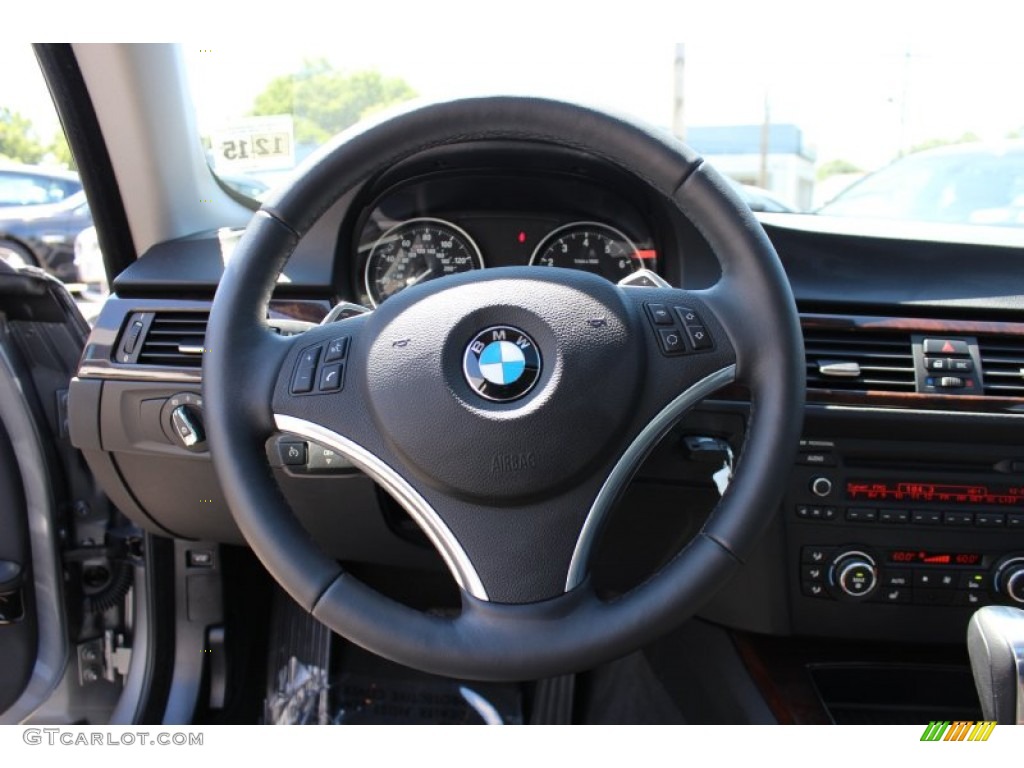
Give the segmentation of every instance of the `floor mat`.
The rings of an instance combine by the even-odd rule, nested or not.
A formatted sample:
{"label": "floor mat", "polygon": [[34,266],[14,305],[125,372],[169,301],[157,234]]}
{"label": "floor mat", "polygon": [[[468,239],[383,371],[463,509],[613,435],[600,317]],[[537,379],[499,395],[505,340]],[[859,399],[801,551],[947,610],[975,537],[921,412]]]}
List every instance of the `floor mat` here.
{"label": "floor mat", "polygon": [[428,675],[385,660],[358,648],[331,632],[278,590],[275,594],[272,612],[264,723],[276,724],[523,724],[523,687],[517,684],[478,683]]}

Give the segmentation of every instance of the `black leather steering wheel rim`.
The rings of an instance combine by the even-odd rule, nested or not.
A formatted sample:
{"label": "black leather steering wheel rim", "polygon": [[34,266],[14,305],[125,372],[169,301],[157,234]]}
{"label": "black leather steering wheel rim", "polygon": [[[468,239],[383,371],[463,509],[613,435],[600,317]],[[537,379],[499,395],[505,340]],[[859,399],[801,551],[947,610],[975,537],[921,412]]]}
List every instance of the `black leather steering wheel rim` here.
{"label": "black leather steering wheel rim", "polygon": [[[759,223],[713,170],[685,146],[631,121],[588,108],[542,99],[498,97],[465,100],[423,107],[340,138],[317,156],[295,183],[263,204],[226,266],[209,319],[203,377],[209,441],[217,475],[239,529],[272,575],[301,606],[352,642],[407,665],[456,677],[503,680],[535,679],[590,667],[636,648],[687,618],[749,553],[779,503],[802,425],[804,382],[803,346],[794,300],[779,260]],[[653,578],[620,598],[604,603],[583,585],[553,599],[514,605],[483,600],[464,592],[462,614],[453,619],[419,613],[383,597],[348,574],[316,547],[289,511],[267,465],[263,444],[277,430],[272,407],[294,343],[274,335],[266,326],[266,311],[275,281],[297,242],[340,197],[381,171],[424,150],[454,144],[486,141],[516,141],[558,145],[597,156],[644,181],[699,228],[722,264],[722,278],[713,289],[692,294],[720,324],[722,344],[735,350],[734,378],[752,392],[752,405],[745,443],[732,485],[700,533]]]}

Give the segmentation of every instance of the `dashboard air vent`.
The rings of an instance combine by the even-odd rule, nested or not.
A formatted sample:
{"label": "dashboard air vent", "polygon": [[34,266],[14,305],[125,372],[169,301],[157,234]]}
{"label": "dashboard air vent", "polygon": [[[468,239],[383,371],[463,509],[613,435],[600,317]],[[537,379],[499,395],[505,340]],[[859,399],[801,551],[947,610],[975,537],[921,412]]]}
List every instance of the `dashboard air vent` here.
{"label": "dashboard air vent", "polygon": [[807,387],[815,389],[857,392],[875,391],[911,393],[915,391],[915,371],[911,340],[908,333],[856,330],[851,331],[809,328],[804,330],[807,371]]}
{"label": "dashboard air vent", "polygon": [[203,311],[181,312],[155,312],[146,332],[136,359],[137,364],[197,368],[201,367],[208,313]]}
{"label": "dashboard air vent", "polygon": [[992,396],[1007,397],[1024,397],[1024,338],[1003,336],[980,336],[978,340],[985,394]]}

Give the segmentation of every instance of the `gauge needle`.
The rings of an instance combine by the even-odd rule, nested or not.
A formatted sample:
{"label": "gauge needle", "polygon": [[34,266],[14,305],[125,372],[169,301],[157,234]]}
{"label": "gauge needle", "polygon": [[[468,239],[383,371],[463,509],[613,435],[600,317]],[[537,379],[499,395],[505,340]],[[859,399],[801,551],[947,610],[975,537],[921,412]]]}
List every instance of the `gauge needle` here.
{"label": "gauge needle", "polygon": [[431,266],[425,271],[414,276],[410,276],[405,282],[405,287],[409,287],[422,281],[434,272]]}

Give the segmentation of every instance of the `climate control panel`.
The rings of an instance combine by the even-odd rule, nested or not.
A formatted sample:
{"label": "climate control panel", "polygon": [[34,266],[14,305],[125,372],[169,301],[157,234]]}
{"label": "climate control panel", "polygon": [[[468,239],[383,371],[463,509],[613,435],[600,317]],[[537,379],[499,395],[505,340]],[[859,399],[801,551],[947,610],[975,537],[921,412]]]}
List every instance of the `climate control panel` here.
{"label": "climate control panel", "polygon": [[939,551],[910,547],[880,549],[857,544],[839,546],[804,546],[801,552],[800,574],[801,592],[808,597],[823,599],[937,606],[980,606],[992,603],[1024,604],[1024,553],[1000,554],[961,551]]}

